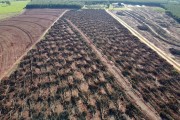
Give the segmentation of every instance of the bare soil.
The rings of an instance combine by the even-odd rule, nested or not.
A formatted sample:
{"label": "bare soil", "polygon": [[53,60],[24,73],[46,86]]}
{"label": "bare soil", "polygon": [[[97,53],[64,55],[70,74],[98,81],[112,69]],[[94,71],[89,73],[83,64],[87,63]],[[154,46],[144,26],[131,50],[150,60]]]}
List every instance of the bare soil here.
{"label": "bare soil", "polygon": [[38,42],[23,58],[16,69],[8,78],[4,78],[0,83],[0,119],[89,119],[94,119],[98,120],[103,119],[109,119],[113,117],[115,119],[147,119],[147,117],[130,101],[111,73],[110,73],[91,48],[85,41],[86,41],[77,30],[72,27],[67,20],[62,17],[55,23],[41,41]]}
{"label": "bare soil", "polygon": [[[129,25],[141,34],[147,39],[151,42],[156,46],[162,50],[169,56],[176,61],[180,63],[180,56],[176,55],[173,55],[169,50],[169,48],[174,48],[180,50],[180,24],[174,20],[174,19],[167,15],[163,12],[159,12],[154,9],[158,9],[157,8],[151,7],[139,7],[131,6],[129,10],[117,11],[112,11],[115,13],[123,20]],[[149,28],[146,30],[140,30],[138,27],[141,26],[145,26]]]}
{"label": "bare soil", "polygon": [[[149,45],[145,44],[141,39],[127,29],[124,25],[119,23],[119,22],[106,12],[102,10],[84,10],[80,11],[71,11],[65,14],[66,19],[70,20],[73,24],[77,26],[92,42],[89,44],[93,44],[103,56],[103,57],[108,59],[108,61],[111,66],[115,65],[114,70],[128,80],[128,82],[125,80],[123,83],[121,79],[118,79],[121,85],[128,91],[124,92],[132,95],[129,96],[134,96],[132,91],[124,87],[128,86],[125,84],[129,84],[138,97],[130,98],[132,101],[133,99],[136,104],[140,104],[138,99],[145,101],[146,105],[154,108],[158,113],[161,119],[167,118],[172,119],[178,119],[180,113],[178,112],[179,106],[179,85],[180,75],[178,71],[163,57],[152,49]],[[145,108],[143,104],[141,104],[141,108]],[[145,113],[146,110],[142,112]],[[113,74],[114,76],[117,74]]]}
{"label": "bare soil", "polygon": [[0,78],[16,61],[22,54],[36,42],[51,24],[62,14],[64,10],[60,9],[33,9],[31,10],[27,10],[20,15],[4,20],[0,21]]}
{"label": "bare soil", "polygon": [[[131,86],[125,81],[128,81],[124,78],[123,78],[121,74],[118,73],[122,73],[120,71],[115,65],[105,58],[104,58],[95,45],[92,44],[92,40],[91,40],[87,37],[85,36],[83,32],[79,29],[70,21],[68,21],[70,24],[71,25],[79,32],[86,41],[90,47],[91,47],[99,58],[107,67],[110,72],[115,76],[119,83],[119,84],[124,90],[127,95],[131,97],[130,101],[134,101],[132,102],[136,104],[136,105],[140,107],[140,108],[143,112],[144,113],[148,116],[149,119],[153,119],[156,120],[160,119],[155,110],[147,105],[146,104],[133,90]],[[102,90],[101,91],[102,94],[106,92]],[[122,107],[119,108],[122,109]]]}

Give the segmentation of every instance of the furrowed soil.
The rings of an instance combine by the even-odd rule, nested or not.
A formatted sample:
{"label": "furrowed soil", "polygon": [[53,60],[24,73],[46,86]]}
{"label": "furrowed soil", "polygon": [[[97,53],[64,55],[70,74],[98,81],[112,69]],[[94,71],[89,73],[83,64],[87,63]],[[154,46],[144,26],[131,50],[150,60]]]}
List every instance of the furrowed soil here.
{"label": "furrowed soil", "polygon": [[152,49],[142,42],[135,36],[126,28],[104,10],[83,10],[79,11],[71,11],[65,14],[65,18],[69,20],[81,30],[91,41],[101,53],[102,53],[103,57],[107,58],[111,64],[118,68],[117,72],[121,75],[128,80],[128,81],[132,86],[132,91],[133,91],[144,101],[146,105],[152,107],[159,115],[163,119],[178,119],[180,115],[179,109],[180,109],[179,99],[180,99],[179,95],[180,87],[180,73],[171,65],[164,59],[160,56]]}
{"label": "furrowed soil", "polygon": [[4,20],[0,21],[0,79],[2,79],[7,73],[7,72],[13,65],[35,42],[39,40],[39,39],[43,34],[52,24],[65,10],[59,9],[33,9],[31,10],[26,10],[20,15]]}
{"label": "furrowed soil", "polygon": [[24,56],[16,70],[7,78],[2,80],[0,84],[0,119],[66,119],[105,119],[147,119],[147,117],[137,108],[135,104],[130,101],[117,81],[97,56],[80,33],[65,19],[61,18],[54,24],[42,40],[36,44],[36,46],[28,52],[26,56]]}

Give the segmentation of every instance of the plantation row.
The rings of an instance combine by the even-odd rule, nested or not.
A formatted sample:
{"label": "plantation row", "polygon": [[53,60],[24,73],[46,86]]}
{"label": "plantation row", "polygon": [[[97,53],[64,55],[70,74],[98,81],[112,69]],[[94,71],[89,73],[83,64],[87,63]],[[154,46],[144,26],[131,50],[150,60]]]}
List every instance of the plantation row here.
{"label": "plantation row", "polygon": [[153,51],[144,44],[142,43],[125,28],[115,20],[107,13],[103,10],[84,10],[80,11],[71,11],[66,14],[65,18],[69,19],[89,37],[97,48],[111,61],[122,71],[122,75],[128,79],[131,83],[133,88],[138,91],[145,101],[153,106],[158,112],[163,119],[178,119],[180,114],[180,105],[178,101],[180,98],[179,94],[180,88],[180,74],[170,65],[166,61],[160,57]]}
{"label": "plantation row", "polygon": [[113,118],[118,120],[131,118],[140,119],[146,118],[128,99],[126,95],[123,92],[113,76],[107,71],[105,66],[100,61],[82,38],[79,33],[72,28],[66,21],[65,19],[60,19],[51,29],[46,35],[44,39],[38,43],[34,49],[33,49],[23,58],[15,72],[8,78],[1,81],[0,86],[0,119],[49,119],[61,119],[65,120],[78,118],[82,120],[87,119],[108,119]]}

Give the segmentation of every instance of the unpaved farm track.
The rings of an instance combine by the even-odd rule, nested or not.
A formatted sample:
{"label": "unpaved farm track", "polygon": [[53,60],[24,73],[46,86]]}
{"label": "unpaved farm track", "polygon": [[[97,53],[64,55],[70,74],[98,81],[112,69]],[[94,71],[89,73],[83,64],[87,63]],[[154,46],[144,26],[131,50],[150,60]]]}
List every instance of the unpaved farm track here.
{"label": "unpaved farm track", "polygon": [[69,20],[67,20],[72,27],[77,30],[88,44],[94,51],[99,58],[107,67],[110,73],[111,72],[113,74],[118,81],[120,86],[124,89],[124,91],[127,95],[128,96],[130,97],[130,101],[136,104],[149,119],[155,120],[159,120],[160,118],[157,114],[157,113],[153,108],[149,106],[140,98],[139,97],[133,90],[131,86],[120,73],[118,68],[114,65],[108,60],[104,57],[103,56],[101,52],[99,51],[95,45],[93,45],[92,41],[79,29]]}
{"label": "unpaved farm track", "polygon": [[150,42],[135,30],[131,27],[118,17],[109,11],[107,10],[105,11],[108,13],[119,22],[131,32],[131,33],[139,38],[139,40],[145,44],[153,50],[159,54],[157,55],[159,55],[172,65],[174,66],[174,68],[180,72],[180,64],[175,61],[169,56],[164,52],[158,48],[153,44]]}
{"label": "unpaved farm track", "polygon": [[48,9],[39,9],[33,10],[27,10],[23,13],[21,15],[10,18],[3,21],[0,21],[0,44],[1,48],[0,53],[0,80],[5,76],[10,74],[12,70],[20,60],[32,47],[34,45],[42,38],[51,26],[53,24],[66,12],[66,10],[58,9],[52,9],[54,10]]}
{"label": "unpaved farm track", "polygon": [[147,26],[149,30],[150,33],[155,37],[167,43],[175,46],[180,47],[179,43],[180,43],[178,40],[173,37],[173,35],[169,34],[163,29],[162,29],[160,25],[152,23],[147,17],[146,20],[142,19],[141,20],[141,16],[138,16],[138,13],[134,14],[128,11],[127,11],[122,12],[136,20],[137,21],[145,26]]}

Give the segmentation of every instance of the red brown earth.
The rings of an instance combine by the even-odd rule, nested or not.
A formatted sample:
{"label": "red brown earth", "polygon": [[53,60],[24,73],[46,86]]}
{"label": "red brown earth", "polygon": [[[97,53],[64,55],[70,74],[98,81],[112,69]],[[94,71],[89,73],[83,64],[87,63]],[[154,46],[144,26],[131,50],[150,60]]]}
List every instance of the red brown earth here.
{"label": "red brown earth", "polygon": [[103,10],[83,10],[79,11],[72,11],[65,13],[64,17],[70,21],[88,37],[95,46],[103,55],[106,58],[114,64],[118,71],[117,72],[129,81],[130,85],[132,85],[132,90],[135,91],[144,102],[154,108],[161,118],[162,119],[173,119],[178,120],[180,114],[179,109],[180,104],[179,103],[180,93],[179,95],[180,87],[180,76],[179,72],[174,69],[172,65],[169,64],[166,60],[162,58],[153,50],[143,43],[122,25],[111,16]]}
{"label": "red brown earth", "polygon": [[50,26],[65,10],[59,9],[29,9],[20,15],[1,21],[0,22],[0,78],[4,75],[7,70],[16,62],[18,58],[24,54],[27,49],[31,47],[42,35]]}
{"label": "red brown earth", "polygon": [[147,119],[146,115],[139,110],[137,106],[131,102],[123,90],[118,84],[116,78],[110,73],[105,65],[88,44],[82,35],[72,24],[62,17],[51,28],[41,41],[38,42],[23,58],[16,69],[8,78],[4,79],[0,82],[0,120],[18,119],[23,120],[47,120],[45,119],[56,120],[121,120],[131,119],[134,120],[140,120]]}

